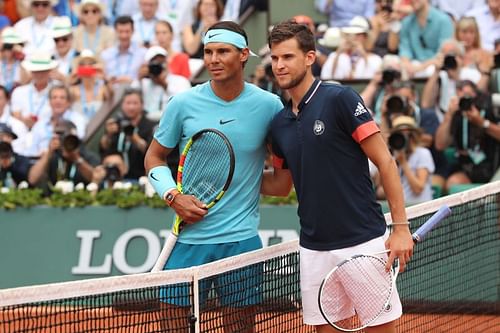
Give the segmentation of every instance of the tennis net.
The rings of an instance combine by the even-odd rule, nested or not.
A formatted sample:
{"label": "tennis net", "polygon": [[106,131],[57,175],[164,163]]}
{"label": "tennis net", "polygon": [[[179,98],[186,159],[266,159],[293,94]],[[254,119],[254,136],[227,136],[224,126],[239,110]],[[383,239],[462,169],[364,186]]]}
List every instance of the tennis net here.
{"label": "tennis net", "polygon": [[[292,241],[202,266],[179,270],[86,280],[0,290],[0,333],[7,332],[250,332],[314,332],[314,328],[302,324],[299,272],[298,241]],[[407,213],[414,231],[442,205],[447,204],[452,210],[452,214],[428,236],[424,243],[418,245],[407,270],[397,279],[405,313],[398,323],[398,332],[498,332],[500,328],[500,181],[467,191],[408,208]]]}

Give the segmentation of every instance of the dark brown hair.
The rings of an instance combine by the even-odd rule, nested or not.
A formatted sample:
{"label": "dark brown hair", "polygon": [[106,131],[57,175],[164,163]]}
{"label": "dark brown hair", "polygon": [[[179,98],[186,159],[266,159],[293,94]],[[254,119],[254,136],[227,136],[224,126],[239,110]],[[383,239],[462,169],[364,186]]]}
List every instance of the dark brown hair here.
{"label": "dark brown hair", "polygon": [[[219,0],[214,0],[215,3],[217,8],[216,15],[217,15],[217,19],[219,19],[223,16],[224,10],[224,4]],[[202,20],[201,19],[200,7],[201,7],[203,0],[199,0],[195,10],[195,19],[198,21]]]}
{"label": "dark brown hair", "polygon": [[277,24],[274,26],[268,37],[268,44],[271,49],[272,44],[279,43],[283,42],[290,39],[295,38],[297,41],[300,49],[305,53],[316,50],[314,35],[308,27],[302,24],[297,23],[295,20],[288,20]]}

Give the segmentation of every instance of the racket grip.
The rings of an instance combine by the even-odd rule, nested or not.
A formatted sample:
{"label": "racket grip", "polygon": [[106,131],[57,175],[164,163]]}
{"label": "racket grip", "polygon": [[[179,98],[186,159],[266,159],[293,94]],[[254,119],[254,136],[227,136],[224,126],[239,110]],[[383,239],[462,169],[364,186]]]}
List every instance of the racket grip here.
{"label": "racket grip", "polygon": [[415,243],[421,242],[424,238],[428,232],[429,232],[438,224],[444,220],[451,212],[450,208],[446,205],[442,205],[436,213],[429,218],[423,225],[418,228],[416,232],[414,232],[412,236]]}
{"label": "racket grip", "polygon": [[172,231],[167,238],[165,242],[165,244],[161,252],[157,261],[153,267],[151,271],[154,272],[162,271],[177,241],[178,236],[176,236]]}

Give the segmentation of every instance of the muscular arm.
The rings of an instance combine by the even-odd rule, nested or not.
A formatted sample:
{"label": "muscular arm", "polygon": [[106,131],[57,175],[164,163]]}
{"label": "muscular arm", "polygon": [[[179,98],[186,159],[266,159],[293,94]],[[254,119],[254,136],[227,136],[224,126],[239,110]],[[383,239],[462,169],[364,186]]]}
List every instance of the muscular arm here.
{"label": "muscular arm", "polygon": [[264,171],[260,192],[264,195],[277,196],[286,196],[289,194],[292,187],[292,179],[291,174],[289,170],[285,169],[274,168],[272,171],[268,170]]}

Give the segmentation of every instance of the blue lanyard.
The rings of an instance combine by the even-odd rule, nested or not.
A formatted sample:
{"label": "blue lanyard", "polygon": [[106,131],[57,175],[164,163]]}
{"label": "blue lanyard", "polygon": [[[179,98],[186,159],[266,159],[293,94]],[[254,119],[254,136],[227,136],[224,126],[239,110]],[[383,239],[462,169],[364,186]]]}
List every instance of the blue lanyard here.
{"label": "blue lanyard", "polygon": [[89,37],[89,35],[85,29],[84,32],[84,36],[83,34],[84,40],[84,47],[85,49],[89,49],[95,53],[99,44],[100,38],[100,26],[98,26],[96,30],[92,46],[90,46]]}
{"label": "blue lanyard", "polygon": [[[35,32],[35,23],[33,20],[31,27],[31,31],[33,44],[34,44],[36,49],[40,48],[40,47],[44,41],[46,36],[45,34],[38,33]],[[38,42],[36,36],[37,34],[40,35],[42,35],[42,37]],[[47,24],[46,23],[43,25],[47,26]],[[48,18],[45,22],[46,22],[49,20]]]}
{"label": "blue lanyard", "polygon": [[9,92],[11,91],[14,85],[14,78],[17,67],[17,61],[13,63],[13,64],[10,71],[8,71],[8,65],[6,61],[2,61],[2,73],[4,80],[4,84],[6,88]]}
{"label": "blue lanyard", "polygon": [[[154,32],[154,25],[155,27],[154,23],[152,27],[149,31],[147,35],[147,37],[144,33],[144,27],[143,27],[145,19],[143,18],[140,19],[139,30],[140,34],[143,42],[151,42],[152,37]],[[154,22],[158,21],[156,19],[156,18],[153,18]]]}
{"label": "blue lanyard", "polygon": [[69,65],[68,66],[66,73],[67,75],[71,74],[73,58],[74,60],[76,53],[74,49],[69,52],[71,52],[69,56],[67,61]]}
{"label": "blue lanyard", "polygon": [[117,59],[117,64],[115,72],[117,75],[115,76],[125,75],[129,69],[131,69],[132,62],[133,58],[133,55],[130,53],[128,53],[128,58],[126,62],[128,64],[122,68],[120,68],[120,55],[118,52]]}
{"label": "blue lanyard", "polygon": [[33,96],[34,88],[33,86],[29,87],[31,88],[29,93],[30,111],[31,115],[38,116],[40,112],[44,106],[47,100],[47,94],[44,94],[42,101],[41,101],[35,111],[35,105],[34,107]]}
{"label": "blue lanyard", "polygon": [[[83,84],[80,84],[80,98],[84,115],[89,119],[94,116],[94,115],[96,111],[94,106],[92,105],[88,106],[86,99],[86,93]],[[96,81],[94,85],[93,91],[93,95],[92,97],[93,99],[97,97],[98,90],[99,86],[99,82]]]}

